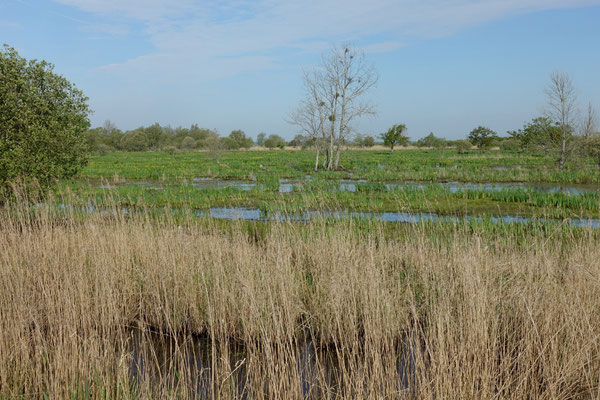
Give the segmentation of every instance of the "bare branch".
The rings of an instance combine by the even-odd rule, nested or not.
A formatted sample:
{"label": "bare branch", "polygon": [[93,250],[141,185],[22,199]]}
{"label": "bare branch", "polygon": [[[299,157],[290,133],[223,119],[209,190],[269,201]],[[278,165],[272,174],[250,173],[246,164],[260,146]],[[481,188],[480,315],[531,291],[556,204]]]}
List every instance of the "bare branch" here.
{"label": "bare branch", "polygon": [[561,128],[561,139],[562,143],[559,164],[559,168],[563,169],[566,158],[566,154],[567,148],[566,144],[573,128],[573,123],[576,112],[576,91],[572,82],[568,74],[561,72],[553,72],[550,77],[550,85],[546,88],[547,102],[547,106],[546,113],[549,118]]}
{"label": "bare branch", "polygon": [[585,137],[589,137],[595,133],[597,126],[596,115],[595,111],[591,102],[588,104],[588,108],[581,125],[580,130],[580,134]]}

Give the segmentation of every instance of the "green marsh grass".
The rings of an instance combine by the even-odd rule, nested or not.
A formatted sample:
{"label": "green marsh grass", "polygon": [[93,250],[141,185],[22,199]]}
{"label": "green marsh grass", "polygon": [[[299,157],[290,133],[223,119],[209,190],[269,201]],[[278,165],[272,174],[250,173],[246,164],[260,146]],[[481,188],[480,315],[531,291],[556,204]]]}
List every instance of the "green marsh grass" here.
{"label": "green marsh grass", "polygon": [[[352,172],[352,178],[362,178],[374,181],[413,180],[426,181],[507,182],[600,183],[600,169],[590,160],[570,164],[563,170],[557,169],[556,154],[523,154],[502,151],[474,152],[460,154],[452,150],[401,150],[391,154],[387,151],[349,150],[342,154],[343,171],[318,171],[319,176],[330,179],[348,178]],[[81,173],[82,178],[112,178],[115,174],[129,180],[153,180],[207,176],[230,179],[251,180],[253,176],[260,180],[272,176],[287,178],[303,178],[307,174],[313,174],[314,160],[312,151],[295,151],[275,150],[271,151],[239,151],[222,153],[219,163],[208,152],[185,152],[174,155],[158,152],[122,153],[118,152],[92,156],[89,164]],[[499,166],[509,168],[502,170],[494,169]]]}

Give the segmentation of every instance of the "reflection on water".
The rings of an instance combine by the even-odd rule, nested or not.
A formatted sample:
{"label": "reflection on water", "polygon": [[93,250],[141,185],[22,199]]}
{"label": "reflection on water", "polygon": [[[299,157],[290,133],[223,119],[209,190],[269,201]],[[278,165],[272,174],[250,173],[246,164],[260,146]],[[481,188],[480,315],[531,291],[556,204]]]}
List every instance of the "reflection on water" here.
{"label": "reflection on water", "polygon": [[469,190],[488,191],[496,191],[520,189],[521,190],[529,190],[542,193],[561,193],[571,195],[576,195],[588,193],[600,193],[600,186],[596,185],[560,185],[548,183],[529,183],[515,182],[507,183],[503,182],[489,183],[457,182],[431,183],[426,183],[414,181],[409,181],[405,182],[393,182],[385,184],[388,190],[408,188],[425,189],[432,185],[439,185],[452,193]]}
{"label": "reflection on water", "polygon": [[[340,386],[351,377],[353,362],[362,367],[371,362],[367,354],[359,348],[342,349],[317,344],[308,333],[300,333],[299,338],[289,338],[273,343],[247,343],[228,340],[215,342],[207,335],[169,335],[148,330],[132,329],[122,351],[127,353],[129,376],[137,386],[149,384],[158,391],[184,387],[193,394],[192,398],[216,398],[226,393],[234,398],[241,399],[253,398],[253,392],[258,392],[274,382],[256,381],[254,368],[259,364],[261,369],[276,375],[285,375],[303,398],[322,398],[331,395],[342,395],[339,390]],[[384,376],[393,377],[394,382],[385,382],[397,391],[409,389],[415,381],[415,347],[412,340],[405,338],[399,340],[390,356],[390,368]],[[159,397],[167,393],[156,393]]]}
{"label": "reflection on water", "polygon": [[[488,191],[498,191],[516,189],[533,191],[543,193],[563,193],[569,195],[576,195],[588,193],[600,193],[600,185],[571,184],[565,185],[547,183],[499,182],[485,183],[463,182],[427,182],[415,181],[369,182],[364,179],[339,179],[326,181],[326,189],[351,192],[377,190],[426,189],[431,186],[439,186],[446,189],[452,193],[469,190]],[[255,188],[264,189],[265,185],[255,181],[227,180],[216,178],[201,177],[193,179],[192,186],[202,189],[207,189],[233,187],[245,191],[249,191]],[[300,190],[305,190],[306,184],[312,182],[312,175],[306,175],[305,179],[289,179],[283,178],[279,179],[279,185],[278,189],[280,193],[288,193]],[[136,185],[152,190],[162,190],[163,186],[159,183],[148,181],[134,181],[115,184],[102,183],[99,188],[110,189],[116,186],[127,185]]]}
{"label": "reflection on water", "polygon": [[155,182],[143,181],[127,181],[129,182],[125,182],[117,184],[104,183],[98,186],[99,188],[106,189],[110,189],[116,186],[130,185],[131,186],[141,186],[147,189],[154,190],[163,190],[163,186]]}
{"label": "reflection on water", "polygon": [[[192,391],[201,398],[211,398],[214,391],[211,376],[211,343],[204,337],[192,337],[192,336],[176,338],[172,336],[149,331],[132,330],[126,351],[130,355],[129,372],[130,376],[137,385],[143,385],[146,381],[157,387],[167,391],[169,387],[185,387]],[[235,380],[246,371],[240,368],[233,376]]]}
{"label": "reflection on water", "polygon": [[524,169],[524,167],[520,165],[512,165],[508,166],[504,165],[494,165],[489,167],[492,170],[496,171],[500,171],[517,170]]}
{"label": "reflection on water", "polygon": [[241,190],[247,191],[251,190],[257,186],[255,182],[242,181],[230,180],[224,180],[216,178],[194,178],[192,185],[199,188],[215,188],[230,187],[234,187]]}
{"label": "reflection on water", "polygon": [[[300,221],[306,222],[315,219],[322,218],[345,219],[349,218],[372,219],[384,222],[407,223],[434,222],[450,222],[454,223],[469,222],[482,222],[487,220],[495,224],[501,223],[508,224],[526,224],[532,222],[563,222],[562,220],[543,218],[533,218],[511,215],[489,217],[471,216],[450,216],[421,212],[368,212],[333,210],[309,210],[297,213],[288,214],[277,211],[267,214],[256,208],[234,207],[213,207],[208,212],[198,211],[196,216],[206,216],[217,219],[244,220],[269,222]],[[588,218],[573,218],[564,220],[566,224],[575,227],[581,227],[600,228],[600,219]]]}
{"label": "reflection on water", "polygon": [[[479,223],[488,221],[494,224],[562,223],[573,227],[592,228],[596,229],[600,228],[600,219],[594,218],[568,218],[563,220],[548,218],[532,218],[514,215],[492,216],[485,217],[468,215],[464,216],[439,215],[435,213],[419,212],[373,212],[334,210],[309,210],[293,213],[286,213],[279,211],[274,211],[266,213],[257,208],[239,207],[212,207],[208,210],[195,210],[194,215],[198,217],[207,217],[217,219],[271,222],[303,222],[323,218],[331,218],[340,220],[356,218],[361,219],[371,219],[384,222],[405,223],[437,222],[450,223],[474,222]],[[133,211],[126,207],[115,209],[107,209],[97,208],[90,202],[85,208],[71,205],[60,204],[59,209],[74,212],[109,214],[117,213],[128,214],[135,213],[140,214],[158,212],[165,212],[165,208],[154,208],[147,210],[137,209]],[[169,212],[178,212],[183,210],[169,209]],[[39,206],[44,206],[40,202]]]}

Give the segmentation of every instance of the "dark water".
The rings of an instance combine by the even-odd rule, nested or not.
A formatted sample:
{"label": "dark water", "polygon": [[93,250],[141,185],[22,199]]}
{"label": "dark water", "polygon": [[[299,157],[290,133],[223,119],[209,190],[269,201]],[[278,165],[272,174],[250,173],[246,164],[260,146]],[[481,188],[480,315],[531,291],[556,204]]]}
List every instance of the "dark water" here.
{"label": "dark water", "polygon": [[[170,335],[144,330],[134,329],[131,333],[124,349],[129,355],[129,373],[134,382],[139,385],[149,382],[167,391],[171,388],[185,387],[193,393],[194,398],[218,398],[220,394],[227,393],[235,398],[244,399],[252,398],[252,385],[269,385],[269,382],[249,382],[252,378],[248,367],[250,350],[244,343],[232,341],[221,343],[212,341],[208,335]],[[336,349],[319,345],[307,334],[301,334],[299,339],[291,339],[282,343],[278,343],[268,350],[269,358],[264,353],[263,344],[252,348],[254,362],[265,364],[274,362],[273,356],[284,358],[276,366],[282,374],[287,374],[297,378],[297,390],[301,393],[303,398],[321,398],[325,396],[339,394],[339,386],[345,378],[342,364],[347,361]],[[393,373],[397,380],[393,385],[397,390],[407,390],[415,379],[415,355],[413,342],[405,338],[396,345],[395,366]],[[223,376],[223,371],[228,371],[227,376]],[[280,370],[284,363],[286,369]]]}
{"label": "dark water", "polygon": [[[230,363],[232,372],[228,379],[228,389],[233,387],[234,397],[242,399],[248,398],[245,392],[246,370],[243,354],[243,347],[233,344],[227,345],[226,359],[216,360],[213,356],[215,349],[210,339],[205,336],[174,336],[148,331],[133,330],[125,351],[131,355],[129,367],[129,373],[134,382],[139,385],[149,381],[159,390],[167,391],[172,388],[185,387],[194,394],[195,398],[214,398],[221,389],[213,373],[215,369],[213,362],[217,361]],[[159,398],[167,393],[156,393]]]}

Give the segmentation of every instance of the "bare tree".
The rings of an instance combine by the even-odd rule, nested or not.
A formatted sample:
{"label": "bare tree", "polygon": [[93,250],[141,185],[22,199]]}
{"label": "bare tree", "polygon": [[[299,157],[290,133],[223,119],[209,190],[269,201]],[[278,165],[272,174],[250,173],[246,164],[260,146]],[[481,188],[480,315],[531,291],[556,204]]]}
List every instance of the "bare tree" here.
{"label": "bare tree", "polygon": [[105,120],[103,124],[103,130],[105,135],[111,135],[115,130],[116,132],[117,128],[115,124],[111,121],[109,120]]}
{"label": "bare tree", "polygon": [[595,111],[591,102],[588,105],[587,113],[585,115],[581,125],[581,136],[588,137],[595,133],[596,127],[596,118]]}
{"label": "bare tree", "polygon": [[374,107],[367,102],[361,102],[362,96],[376,85],[378,78],[373,66],[365,60],[364,53],[360,53],[348,46],[341,48],[334,48],[329,58],[325,60],[324,65],[332,84],[336,89],[336,96],[339,96],[339,116],[336,152],[334,164],[334,168],[338,168],[341,148],[343,142],[352,129],[352,121],[364,115],[375,115]]}
{"label": "bare tree", "polygon": [[547,101],[547,115],[561,129],[561,148],[559,164],[561,170],[564,166],[567,154],[567,142],[572,130],[572,125],[574,121],[576,112],[576,92],[572,82],[568,74],[561,72],[553,72],[550,77],[551,82],[546,89]]}
{"label": "bare tree", "polygon": [[[324,154],[323,167],[329,169],[336,169],[339,165],[339,160],[343,142],[353,130],[353,123],[362,116],[375,114],[373,106],[367,102],[361,101],[365,93],[375,86],[378,78],[373,66],[366,61],[364,54],[349,45],[341,48],[333,47],[329,53],[323,55],[321,67],[305,73],[304,78],[304,84],[306,96],[296,111],[291,115],[290,122],[300,127],[303,132],[310,133],[320,144],[324,144]],[[318,150],[316,164],[318,166]]]}
{"label": "bare tree", "polygon": [[305,135],[310,143],[315,147],[316,151],[315,165],[314,170],[317,172],[318,168],[320,151],[325,148],[326,142],[325,131],[323,128],[323,121],[320,113],[315,103],[307,99],[302,101],[300,106],[289,115],[288,123],[295,125],[300,129],[301,133]]}

